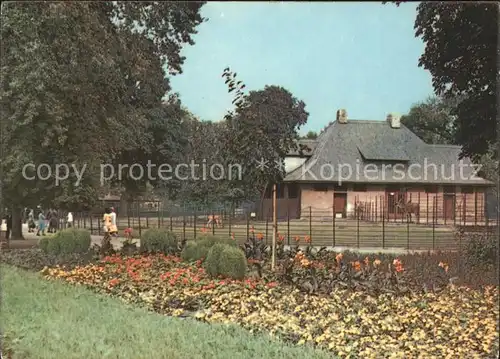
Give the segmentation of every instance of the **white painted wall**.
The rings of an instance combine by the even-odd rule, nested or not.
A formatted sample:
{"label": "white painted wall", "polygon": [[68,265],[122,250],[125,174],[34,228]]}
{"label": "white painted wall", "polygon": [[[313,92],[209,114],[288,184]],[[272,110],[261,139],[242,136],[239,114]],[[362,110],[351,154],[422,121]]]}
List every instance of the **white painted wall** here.
{"label": "white painted wall", "polygon": [[306,158],[294,157],[285,157],[284,162],[285,170],[287,174],[294,170],[303,164],[306,160]]}

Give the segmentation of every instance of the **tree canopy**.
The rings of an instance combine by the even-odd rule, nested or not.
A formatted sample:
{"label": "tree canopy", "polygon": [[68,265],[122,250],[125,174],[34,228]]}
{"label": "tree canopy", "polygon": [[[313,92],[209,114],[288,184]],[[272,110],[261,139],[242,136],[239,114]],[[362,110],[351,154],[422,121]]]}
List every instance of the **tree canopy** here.
{"label": "tree canopy", "polygon": [[[1,139],[2,195],[11,207],[33,206],[43,202],[86,201],[90,203],[97,193],[96,177],[100,164],[116,161],[124,153],[150,153],[178,125],[177,115],[171,116],[175,104],[164,105],[162,100],[170,90],[169,82],[163,66],[172,74],[180,73],[184,59],[179,52],[183,44],[194,44],[192,36],[203,19],[200,14],[201,2],[2,2],[1,23],[2,50],[1,65]],[[72,181],[66,180],[64,185],[55,186],[53,176],[50,181],[28,180],[21,173],[26,163],[40,164],[45,163],[53,167],[58,163],[75,164],[81,169],[83,165],[87,166],[84,188],[75,188]]]}
{"label": "tree canopy", "polygon": [[[425,50],[419,60],[419,65],[431,73],[435,93],[439,96],[462,99],[452,112],[456,117],[456,142],[463,147],[462,155],[477,159],[482,155],[488,153],[497,140],[498,121],[496,115],[498,36],[499,7],[497,3],[475,2],[456,2],[429,1],[419,3],[414,27],[416,37],[420,37],[425,42]],[[403,2],[394,2],[398,5]]]}

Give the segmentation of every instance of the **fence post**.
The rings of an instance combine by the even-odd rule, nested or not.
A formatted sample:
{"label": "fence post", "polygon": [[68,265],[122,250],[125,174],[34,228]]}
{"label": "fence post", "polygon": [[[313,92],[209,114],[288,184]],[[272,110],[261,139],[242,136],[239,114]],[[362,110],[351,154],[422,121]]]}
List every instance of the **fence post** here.
{"label": "fence post", "polygon": [[290,244],[290,211],[290,207],[289,200],[287,200],[287,242],[289,246]]}
{"label": "fence post", "polygon": [[[249,237],[249,217],[250,219],[248,212],[246,215],[246,236],[245,240],[247,240]],[[267,215],[266,217],[266,243],[267,241]]]}
{"label": "fence post", "polygon": [[309,237],[312,242],[312,208],[313,207],[309,206]]}
{"label": "fence post", "polygon": [[332,242],[334,248],[336,244],[335,241],[336,222],[336,216],[335,199],[335,193],[333,193],[333,208],[332,206],[333,212],[332,229],[333,234],[332,232],[333,237]]}
{"label": "fence post", "polygon": [[357,218],[357,248],[360,248],[360,211],[356,210]]}
{"label": "fence post", "polygon": [[384,250],[385,246],[385,208],[386,210],[385,203],[385,199],[382,199],[381,202],[382,220],[382,247]]}
{"label": "fence post", "polygon": [[474,190],[474,199],[475,203],[474,208],[475,214],[474,212],[475,220],[475,226],[477,226],[477,215],[478,215],[477,211],[478,201],[477,196],[477,192],[478,191]]}
{"label": "fence post", "polygon": [[410,248],[410,224],[409,217],[407,214],[407,249],[409,252]]}
{"label": "fence post", "polygon": [[[232,214],[232,210],[228,213],[230,214],[226,217],[228,217],[228,225],[229,237],[231,237],[231,222]],[[232,208],[232,206],[230,207]],[[248,214],[247,215],[248,217]]]}
{"label": "fence post", "polygon": [[90,230],[92,236],[93,233],[93,226],[92,215],[90,215]]}
{"label": "fence post", "polygon": [[149,228],[149,212],[146,216],[146,228]]}
{"label": "fence post", "polygon": [[432,235],[432,247],[434,251],[435,249],[435,227],[436,221],[437,207],[436,209],[437,203],[437,197],[434,197],[433,206],[433,216]]}
{"label": "fence post", "polygon": [[143,236],[142,235],[141,220],[140,213],[140,209],[138,205],[137,207],[138,219],[139,233],[139,237]]}
{"label": "fence post", "polygon": [[86,225],[87,215],[84,215],[83,220],[83,228],[87,229],[85,228],[87,228]]}
{"label": "fence post", "polygon": [[[268,242],[268,217],[266,214],[266,223],[265,230],[266,246]],[[248,229],[247,232],[248,234]]]}
{"label": "fence post", "polygon": [[195,241],[197,237],[197,212],[195,208],[194,213],[193,224],[194,236]]}
{"label": "fence post", "polygon": [[157,227],[159,228],[161,227],[161,223],[160,208],[160,203],[158,200],[157,207]]}
{"label": "fence post", "polygon": [[170,231],[173,232],[173,219],[171,214],[170,217]]}
{"label": "fence post", "polygon": [[183,242],[187,241],[186,240],[186,221],[185,212],[183,215],[183,234],[182,239],[183,237]]}

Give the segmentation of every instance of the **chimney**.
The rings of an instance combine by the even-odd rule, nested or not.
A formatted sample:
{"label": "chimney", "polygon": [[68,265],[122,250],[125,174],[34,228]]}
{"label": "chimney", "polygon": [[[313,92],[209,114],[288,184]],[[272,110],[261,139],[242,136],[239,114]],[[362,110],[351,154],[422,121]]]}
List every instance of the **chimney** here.
{"label": "chimney", "polygon": [[398,114],[392,113],[391,113],[387,115],[387,120],[392,128],[400,128],[401,126],[401,118]]}
{"label": "chimney", "polygon": [[348,116],[347,115],[347,111],[344,109],[338,109],[336,115],[336,120],[340,123],[347,123]]}

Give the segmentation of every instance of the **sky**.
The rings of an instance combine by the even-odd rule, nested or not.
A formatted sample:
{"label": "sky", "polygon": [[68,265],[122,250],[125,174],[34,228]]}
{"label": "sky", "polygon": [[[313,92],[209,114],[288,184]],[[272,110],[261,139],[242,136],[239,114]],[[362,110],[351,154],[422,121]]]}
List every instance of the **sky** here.
{"label": "sky", "polygon": [[182,53],[186,58],[182,73],[170,79],[173,91],[178,92],[184,105],[200,119],[218,121],[232,108],[231,97],[221,76],[224,68],[230,67],[246,85],[248,90],[261,90],[267,85],[279,85],[287,89],[297,98],[305,102],[309,117],[307,124],[301,128],[301,133],[320,130],[335,118],[337,109],[346,109],[349,118],[364,120],[384,120],[389,111],[405,115],[413,104],[424,100],[433,94],[430,72],[418,67],[418,60],[424,49],[423,41],[414,37],[413,27],[417,3],[409,3],[399,6],[374,2],[315,3],[219,2],[208,2],[202,9],[202,15],[209,19],[198,27],[198,34],[194,35],[195,46],[184,46]]}

